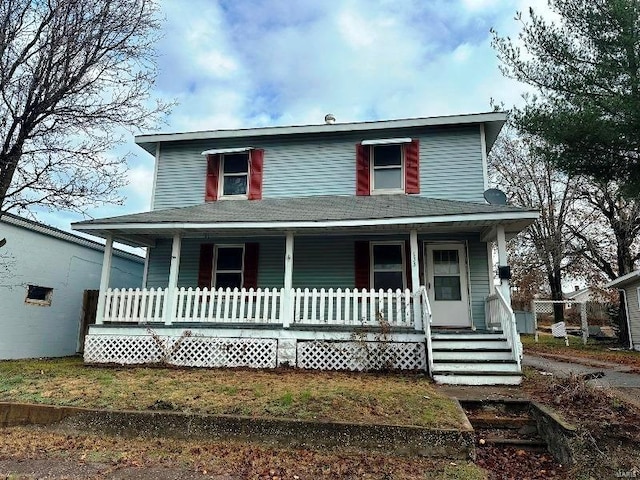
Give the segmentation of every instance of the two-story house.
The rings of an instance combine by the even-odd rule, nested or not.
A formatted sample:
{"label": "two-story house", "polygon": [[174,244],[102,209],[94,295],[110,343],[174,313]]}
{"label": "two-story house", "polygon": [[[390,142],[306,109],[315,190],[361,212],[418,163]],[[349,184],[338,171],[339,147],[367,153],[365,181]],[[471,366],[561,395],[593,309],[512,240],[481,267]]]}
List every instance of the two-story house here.
{"label": "two-story house", "polygon": [[[72,228],[107,239],[97,321],[86,338],[85,361],[131,364],[164,360],[178,365],[274,367],[280,365],[325,369],[426,369],[437,381],[462,384],[519,383],[521,348],[509,302],[507,277],[498,289],[493,289],[492,244],[496,242],[501,266],[506,266],[505,241],[535,220],[537,213],[502,204],[488,204],[482,196],[487,188],[487,155],[506,120],[504,112],[385,121],[145,135],[136,137],[136,143],[156,158],[151,212],[78,222]],[[112,241],[148,247],[145,283],[137,290],[108,289]]]}

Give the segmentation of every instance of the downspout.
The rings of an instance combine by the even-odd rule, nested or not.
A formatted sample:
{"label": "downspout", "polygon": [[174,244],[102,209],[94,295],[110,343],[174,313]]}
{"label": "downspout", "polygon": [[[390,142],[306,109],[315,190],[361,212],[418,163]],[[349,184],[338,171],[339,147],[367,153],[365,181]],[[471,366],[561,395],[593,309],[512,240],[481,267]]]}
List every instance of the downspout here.
{"label": "downspout", "polygon": [[629,313],[628,298],[626,294],[626,290],[624,289],[619,289],[617,290],[621,293],[624,298],[625,318],[626,318],[630,349],[630,350],[634,350],[634,346],[631,333],[631,329],[630,322]]}

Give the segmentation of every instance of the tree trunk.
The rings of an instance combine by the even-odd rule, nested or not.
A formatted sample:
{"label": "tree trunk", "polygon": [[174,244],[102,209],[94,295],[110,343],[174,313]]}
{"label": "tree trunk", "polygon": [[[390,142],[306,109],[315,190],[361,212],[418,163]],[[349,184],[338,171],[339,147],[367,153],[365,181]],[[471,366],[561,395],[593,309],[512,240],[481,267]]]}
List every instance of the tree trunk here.
{"label": "tree trunk", "polygon": [[[556,301],[563,300],[563,297],[561,281],[561,273],[558,271],[548,276],[548,278],[551,291],[551,299]],[[564,305],[560,303],[553,303],[554,322],[559,322],[564,321]]]}
{"label": "tree trunk", "polygon": [[4,200],[7,192],[11,184],[14,173],[17,167],[18,162],[21,156],[21,150],[14,147],[6,154],[0,154],[0,217],[4,209]]}

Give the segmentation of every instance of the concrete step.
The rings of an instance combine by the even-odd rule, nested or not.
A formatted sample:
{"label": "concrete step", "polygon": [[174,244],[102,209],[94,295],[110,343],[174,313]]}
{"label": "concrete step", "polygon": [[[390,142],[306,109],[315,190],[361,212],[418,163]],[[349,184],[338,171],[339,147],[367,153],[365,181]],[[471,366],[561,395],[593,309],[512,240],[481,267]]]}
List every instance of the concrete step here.
{"label": "concrete step", "polygon": [[457,349],[432,349],[432,355],[434,362],[445,360],[512,360],[513,356],[511,350],[507,348],[502,349],[467,349],[463,350]]}
{"label": "concrete step", "polygon": [[480,360],[475,362],[471,361],[461,361],[457,362],[453,361],[439,362],[434,362],[434,373],[447,372],[457,372],[464,373],[469,371],[473,371],[480,374],[484,374],[484,372],[494,373],[499,372],[506,372],[520,374],[521,372],[517,364],[513,361],[508,360],[504,361],[486,361]]}
{"label": "concrete step", "polygon": [[485,372],[470,371],[466,372],[434,372],[433,378],[436,383],[455,385],[468,385],[472,386],[487,385],[520,385],[522,381],[522,377],[520,373],[502,372]]}
{"label": "concrete step", "polygon": [[484,415],[475,415],[468,412],[467,417],[474,429],[496,429],[519,430],[525,427],[536,427],[536,421],[529,417],[492,416]]}

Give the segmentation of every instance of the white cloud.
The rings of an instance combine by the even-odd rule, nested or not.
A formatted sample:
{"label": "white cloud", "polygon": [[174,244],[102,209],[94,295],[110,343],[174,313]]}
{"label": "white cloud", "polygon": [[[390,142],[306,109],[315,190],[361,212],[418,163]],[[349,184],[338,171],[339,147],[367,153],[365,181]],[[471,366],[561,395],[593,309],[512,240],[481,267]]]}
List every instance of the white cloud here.
{"label": "white cloud", "polygon": [[[490,46],[489,27],[495,27],[501,35],[515,36],[520,28],[514,17],[516,10],[527,12],[530,4],[540,13],[548,15],[546,0],[404,0],[342,0],[333,2],[273,0],[266,2],[240,2],[233,0],[194,0],[188,3],[164,0],[163,10],[167,17],[163,40],[159,43],[160,73],[155,93],[167,99],[176,98],[179,102],[169,119],[168,131],[184,131],[250,127],[267,125],[322,123],[325,113],[334,113],[340,122],[451,114],[486,111],[491,97],[509,106],[518,102],[524,87],[501,76],[495,55]],[[103,208],[91,213],[97,217],[122,214],[148,209],[154,159],[130,142],[129,147],[136,155],[131,164],[130,185],[124,192],[129,199],[124,207]]]}

